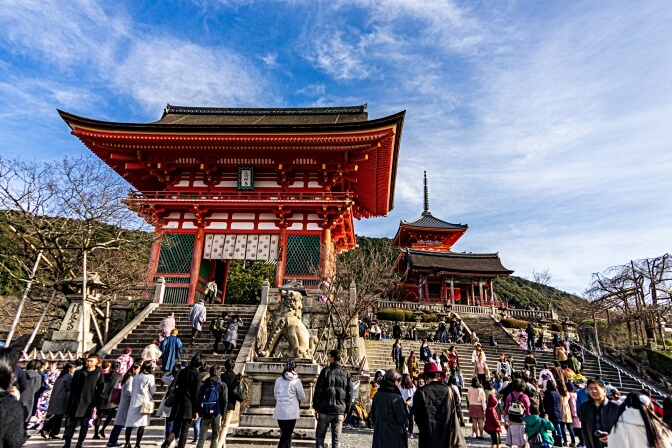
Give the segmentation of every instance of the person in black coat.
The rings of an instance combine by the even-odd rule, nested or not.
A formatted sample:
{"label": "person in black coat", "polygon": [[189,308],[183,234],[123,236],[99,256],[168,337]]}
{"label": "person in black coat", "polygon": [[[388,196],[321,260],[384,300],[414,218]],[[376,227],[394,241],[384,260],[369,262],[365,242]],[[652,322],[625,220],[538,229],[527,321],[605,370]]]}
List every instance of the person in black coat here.
{"label": "person in black coat", "polygon": [[402,397],[399,387],[401,383],[401,375],[394,369],[390,369],[385,374],[378,390],[373,400],[369,418],[374,428],[372,448],[408,448],[407,430],[408,409]]}
{"label": "person in black coat", "polygon": [[549,420],[553,423],[554,427],[553,434],[555,446],[563,446],[563,440],[566,440],[565,428],[563,424],[561,398],[554,381],[547,381],[546,390],[543,395],[543,404],[544,410],[547,415]]}
{"label": "person in black coat", "polygon": [[527,349],[530,350],[534,350],[535,334],[534,328],[533,327],[531,323],[528,323],[527,327],[525,331],[527,335]]}
{"label": "person in black coat", "polygon": [[[94,439],[106,439],[104,431],[116,413],[118,403],[112,403],[112,391],[120,386],[123,376],[123,375],[117,371],[120,369],[121,365],[118,361],[115,361],[110,363],[110,368],[109,372],[104,374],[104,386],[100,404],[97,409],[98,413],[97,417],[94,421]],[[99,429],[101,422],[103,422],[102,430]],[[103,417],[105,417],[104,423]]]}
{"label": "person in black coat", "polygon": [[343,421],[348,408],[351,402],[352,390],[350,373],[340,364],[340,351],[332,350],[327,353],[330,365],[321,371],[316,384],[313,396],[313,402],[314,414],[317,421],[316,434],[316,448],[323,448],[327,431],[331,426],[332,440],[332,446],[338,446]]}
{"label": "person in black coat", "polygon": [[414,394],[412,411],[419,433],[418,446],[424,448],[444,448],[448,446],[462,447],[466,445],[459,423],[457,412],[461,412],[457,404],[455,395],[450,388],[441,381],[441,371],[435,363],[429,362],[424,365],[424,371],[427,383]]}
{"label": "person in black coat", "polygon": [[392,333],[393,339],[401,339],[402,337],[402,330],[400,324],[399,326],[399,322],[395,322],[395,324],[393,327]]}
{"label": "person in black coat", "polygon": [[39,433],[44,438],[57,438],[60,431],[63,418],[67,408],[67,404],[73,376],[74,369],[74,365],[70,363],[66,363],[63,368],[53,387],[50,397],[49,404],[47,410],[47,419]]}
{"label": "person in black coat", "polygon": [[601,448],[604,446],[599,438],[596,437],[596,431],[599,431],[606,435],[611,431],[618,418],[619,410],[619,405],[606,397],[606,386],[600,381],[596,379],[590,379],[587,384],[586,388],[591,399],[581,405],[580,412],[581,429],[583,436],[586,448]]}
{"label": "person in black coat", "polygon": [[104,376],[101,370],[97,365],[100,359],[98,355],[94,354],[90,354],[85,362],[85,367],[75,372],[72,381],[70,394],[69,394],[66,414],[67,418],[64,436],[64,444],[63,448],[70,448],[72,439],[77,425],[80,424],[80,431],[76,447],[81,448],[88,431],[88,421],[91,417],[93,409],[99,404],[104,386]]}
{"label": "person in black coat", "polygon": [[12,385],[19,357],[17,352],[13,349],[8,348],[0,350],[0,446],[4,448],[18,448],[22,447],[27,439],[27,435],[24,426],[24,413],[22,405],[10,394],[9,390]]}
{"label": "person in black coat", "polygon": [[32,411],[34,408],[35,398],[42,385],[42,377],[40,370],[43,364],[41,360],[32,360],[28,362],[25,373],[26,381],[26,388],[21,392],[20,401],[24,408],[26,425],[33,414]]}
{"label": "person in black coat", "polygon": [[224,365],[225,371],[221,375],[222,382],[226,384],[227,388],[228,397],[225,416],[222,419],[222,426],[220,432],[220,439],[225,438],[228,432],[228,428],[230,427],[233,416],[235,412],[237,401],[233,393],[238,383],[238,376],[234,371],[232,362],[230,360],[226,360]]}
{"label": "person in black coat", "polygon": [[202,378],[200,370],[203,366],[203,358],[201,354],[196,354],[192,358],[188,367],[182,370],[174,381],[175,385],[173,389],[173,404],[170,416],[174,420],[173,429],[164,443],[161,448],[167,448],[176,438],[176,434],[181,434],[176,448],[183,448],[186,446],[189,429],[192,422],[198,418],[198,393],[202,384]]}
{"label": "person in black coat", "polygon": [[[211,444],[211,448],[217,445],[221,424],[222,416],[225,414],[228,402],[228,389],[226,383],[222,382],[219,368],[213,365],[209,370],[209,377],[203,382],[198,394],[198,403],[201,418],[200,435],[198,442],[198,447],[203,448],[207,437],[208,430],[212,428]],[[213,406],[209,406],[204,402],[207,398],[208,389],[213,387],[218,391],[218,395],[216,410]],[[211,413],[207,414],[208,408]]]}

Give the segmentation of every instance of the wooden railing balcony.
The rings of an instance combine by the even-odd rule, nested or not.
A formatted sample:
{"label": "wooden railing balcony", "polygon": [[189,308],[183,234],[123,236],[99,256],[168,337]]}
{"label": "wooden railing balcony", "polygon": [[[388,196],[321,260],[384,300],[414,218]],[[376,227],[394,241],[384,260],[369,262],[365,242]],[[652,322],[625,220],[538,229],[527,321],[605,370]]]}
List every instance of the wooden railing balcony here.
{"label": "wooden railing balcony", "polygon": [[246,190],[231,192],[195,191],[162,191],[146,192],[131,191],[124,201],[126,203],[146,203],[151,204],[164,202],[171,203],[185,202],[190,203],[196,202],[217,203],[227,202],[232,203],[270,202],[295,203],[344,203],[349,204],[353,199],[353,194],[348,192],[296,192],[288,191],[276,192],[253,191]]}

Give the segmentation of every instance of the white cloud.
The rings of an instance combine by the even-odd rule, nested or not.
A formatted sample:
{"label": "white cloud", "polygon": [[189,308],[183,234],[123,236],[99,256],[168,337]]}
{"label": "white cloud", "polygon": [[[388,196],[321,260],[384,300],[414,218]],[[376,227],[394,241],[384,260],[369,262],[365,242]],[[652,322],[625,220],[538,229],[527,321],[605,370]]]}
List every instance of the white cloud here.
{"label": "white cloud", "polygon": [[267,54],[261,58],[262,60],[267,66],[274,67],[278,66],[277,59],[279,54],[275,53],[269,53]]}
{"label": "white cloud", "polygon": [[345,80],[367,78],[370,74],[370,70],[366,62],[363,57],[363,50],[357,41],[357,39],[353,39],[349,42],[345,41],[343,32],[334,28],[328,28],[323,30],[322,35],[314,41],[314,55],[310,57],[316,66],[334,78]]}
{"label": "white cloud", "polygon": [[210,49],[192,43],[170,38],[159,39],[146,37],[135,41],[126,58],[118,63],[113,76],[113,81],[117,88],[133,97],[149,112],[159,111],[168,103],[180,105],[188,105],[219,106],[223,104],[235,106],[251,106],[260,100],[265,85],[253,65],[237,54],[224,49]]}

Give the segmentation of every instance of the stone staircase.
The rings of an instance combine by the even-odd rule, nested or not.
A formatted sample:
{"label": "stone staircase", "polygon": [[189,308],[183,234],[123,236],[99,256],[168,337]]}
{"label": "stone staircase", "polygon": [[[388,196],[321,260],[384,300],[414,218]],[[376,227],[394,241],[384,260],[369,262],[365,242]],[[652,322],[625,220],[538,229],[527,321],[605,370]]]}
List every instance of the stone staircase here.
{"label": "stone staircase", "polygon": [[[157,338],[159,325],[163,318],[170,312],[175,312],[176,327],[179,331],[178,336],[183,344],[182,359],[188,361],[197,353],[202,353],[205,357],[206,366],[216,365],[223,369],[225,360],[229,359],[234,362],[243,343],[253,317],[257,309],[257,305],[206,305],[207,315],[207,322],[203,324],[203,332],[199,335],[194,344],[190,344],[191,334],[191,325],[187,319],[191,305],[184,305],[162,304],[153,311],[122,340],[111,352],[107,354],[106,359],[115,360],[128,347],[132,348],[132,358],[139,358],[144,348]],[[236,348],[232,354],[225,355],[212,355],[214,340],[208,328],[211,320],[220,316],[224,310],[231,316],[238,313],[244,323],[239,329],[236,344]],[[163,372],[158,368],[155,375],[157,390],[154,396],[155,408],[158,409],[159,404],[167,388],[161,380]],[[152,418],[152,424],[164,425],[163,419]],[[220,344],[220,354],[224,346]]]}
{"label": "stone staircase", "polygon": [[[499,354],[504,353],[513,357],[514,367],[517,371],[523,369],[523,361],[527,354],[527,350],[521,350],[518,345],[507,332],[488,316],[469,316],[463,315],[462,319],[472,331],[476,331],[482,344],[490,371],[495,371]],[[604,362],[598,362],[598,358],[586,351],[583,355],[584,359],[582,373],[588,378],[592,378],[598,375],[608,381],[623,394],[633,391],[641,390],[641,383],[624,374],[620,375],[617,369]],[[386,339],[381,341],[371,340],[366,340],[365,345],[370,374],[372,378],[377,369],[389,369],[395,367],[391,354],[394,339]],[[473,372],[471,361],[473,347],[469,344],[458,344],[456,346],[460,359],[465,385],[463,389],[463,397],[465,397]],[[543,364],[553,365],[554,357],[552,351],[541,352],[535,350],[534,355],[537,361],[537,373],[542,369]],[[406,358],[412,350],[419,358],[420,341],[402,340],[403,354]],[[452,344],[443,344],[435,342],[429,344],[432,353],[441,352],[448,349]],[[498,347],[489,347],[488,342],[490,333],[493,333],[498,344]],[[662,404],[663,397],[654,392],[653,396]],[[466,398],[463,402],[463,413],[467,416]],[[420,370],[422,374],[423,366],[421,362]]]}

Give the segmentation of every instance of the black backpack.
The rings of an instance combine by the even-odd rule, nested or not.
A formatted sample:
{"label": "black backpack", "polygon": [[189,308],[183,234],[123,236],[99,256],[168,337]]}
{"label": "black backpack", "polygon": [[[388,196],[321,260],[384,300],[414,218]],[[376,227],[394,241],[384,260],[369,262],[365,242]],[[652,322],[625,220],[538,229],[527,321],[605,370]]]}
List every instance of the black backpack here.
{"label": "black backpack", "polygon": [[214,319],[210,322],[210,324],[209,328],[211,332],[221,332],[223,331],[226,324],[223,318],[219,317]]}
{"label": "black backpack", "polygon": [[243,379],[241,374],[238,373],[235,386],[232,393],[237,402],[243,402],[247,399],[248,393],[248,389],[247,385]]}

